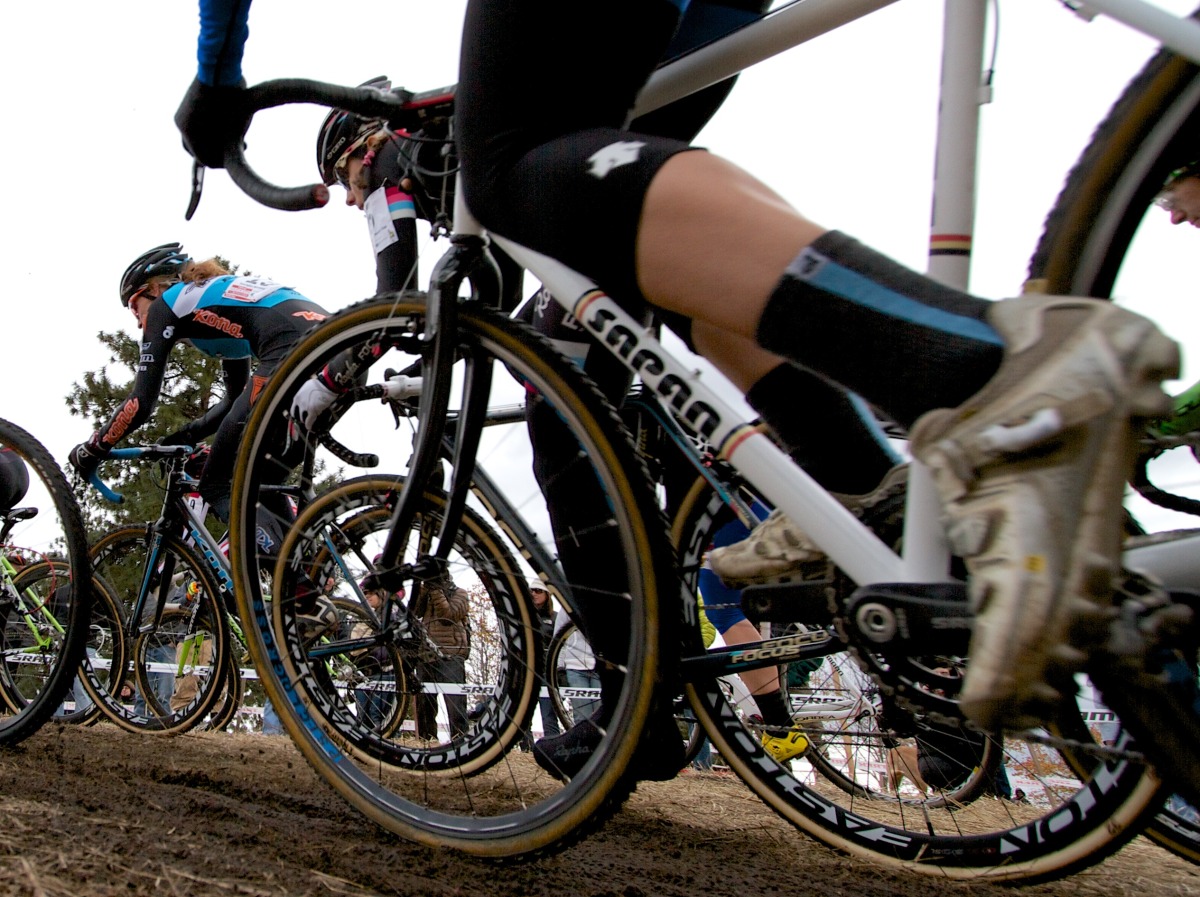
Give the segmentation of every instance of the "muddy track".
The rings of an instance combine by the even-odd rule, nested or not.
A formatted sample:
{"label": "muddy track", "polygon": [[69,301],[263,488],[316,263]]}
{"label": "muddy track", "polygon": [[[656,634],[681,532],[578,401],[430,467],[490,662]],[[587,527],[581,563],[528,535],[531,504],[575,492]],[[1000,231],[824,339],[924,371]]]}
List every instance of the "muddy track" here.
{"label": "muddy track", "polygon": [[[401,841],[357,814],[316,777],[286,737],[197,733],[169,740],[133,735],[105,725],[82,729],[52,725],[22,745],[0,752],[0,894],[39,895],[426,895],[605,897],[744,895],[915,897],[1014,895],[1012,887],[966,885],[892,873],[833,853],[778,820],[733,777],[687,774],[670,783],[643,784],[622,813],[595,836],[560,855],[534,862],[487,863]],[[1022,888],[1020,894],[1138,897],[1200,893],[1200,870],[1140,838],[1102,865],[1061,882]]]}

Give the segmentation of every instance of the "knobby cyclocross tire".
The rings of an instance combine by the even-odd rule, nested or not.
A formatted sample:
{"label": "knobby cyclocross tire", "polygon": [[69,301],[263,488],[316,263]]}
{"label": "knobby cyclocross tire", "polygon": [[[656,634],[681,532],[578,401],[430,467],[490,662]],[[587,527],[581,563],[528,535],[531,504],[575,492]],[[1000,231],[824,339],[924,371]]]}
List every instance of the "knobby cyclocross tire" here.
{"label": "knobby cyclocross tire", "polygon": [[[111,673],[103,680],[85,672],[84,687],[108,719],[125,730],[162,735],[178,735],[202,722],[223,692],[231,641],[223,614],[220,588],[206,562],[182,538],[164,534],[156,557],[149,561],[150,537],[145,526],[129,526],[109,532],[93,546],[91,554],[96,575],[106,584],[120,605],[125,624],[126,664],[121,676]],[[132,618],[137,597],[145,587],[146,595],[139,626]],[[159,591],[165,592],[166,604],[153,626]]]}
{"label": "knobby cyclocross tire", "polygon": [[[777,763],[761,746],[762,727],[748,718],[757,708],[738,705],[718,678],[684,683],[693,709],[729,766],[773,809],[803,831],[830,846],[885,865],[940,877],[1028,882],[1056,878],[1101,860],[1134,835],[1161,798],[1157,780],[1145,766],[1119,760],[1106,765],[1090,755],[1091,765],[1075,776],[1052,748],[1011,733],[1002,738],[955,732],[886,700],[850,653],[836,640],[818,666],[807,663],[802,677],[789,690],[795,723],[812,742],[808,753],[786,764]],[[710,488],[696,487],[679,509],[672,529],[682,571],[697,571],[714,531],[730,518],[729,506]],[[911,742],[914,735],[921,737],[944,777],[923,795],[906,783],[902,792],[888,790],[888,750]],[[994,772],[1002,758],[1012,788],[1022,787],[1036,803],[1020,806],[994,796],[1002,787]],[[1079,712],[1063,715],[1071,724],[1065,737],[1085,745],[1095,744]],[[828,607],[812,608],[811,620],[828,614]],[[796,624],[806,624],[804,607],[796,607]]]}
{"label": "knobby cyclocross tire", "polygon": [[[1155,235],[1169,228],[1165,212],[1153,206],[1168,174],[1200,157],[1200,68],[1164,49],[1155,54],[1131,82],[1098,127],[1071,172],[1045,224],[1044,231],[1029,265],[1027,289],[1038,292],[1112,298],[1137,310],[1140,293],[1139,266],[1159,266],[1159,275],[1189,260],[1178,257],[1157,262],[1161,255],[1153,250]],[[1146,829],[1147,836],[1185,859],[1200,863],[1200,816],[1189,806],[1172,801]],[[1200,784],[1200,744],[1186,734],[1178,742],[1185,749],[1180,753],[1167,753],[1161,758],[1179,766],[1176,773]],[[1190,279],[1193,273],[1185,267],[1176,267],[1181,278]],[[1151,720],[1156,732],[1167,721]]]}
{"label": "knobby cyclocross tire", "polygon": [[[268,383],[252,411],[234,474],[231,557],[240,611],[264,685],[289,733],[317,772],[359,810],[392,831],[419,842],[491,857],[539,854],[563,848],[596,828],[620,806],[634,784],[626,773],[657,689],[662,645],[672,645],[679,615],[678,592],[662,522],[646,473],[617,415],[579,371],[529,328],[488,310],[463,304],[457,324],[454,407],[461,408],[460,374],[476,375],[492,364],[488,403],[523,400],[530,414],[568,449],[563,465],[543,470],[548,488],[558,488],[567,476],[583,486],[572,493],[579,513],[603,512],[574,530],[550,554],[594,548],[608,592],[595,598],[610,609],[603,622],[628,619],[628,628],[616,625],[609,651],[623,655],[612,676],[611,720],[590,758],[568,783],[559,782],[513,744],[487,768],[469,777],[448,771],[406,770],[375,760],[367,763],[328,720],[340,711],[336,705],[317,707],[323,689],[306,664],[289,611],[272,608],[257,579],[254,524],[261,486],[283,477],[269,447],[285,443],[288,410],[299,387],[341,350],[362,349],[373,361],[371,380],[378,382],[386,366],[402,371],[424,356],[426,309],[422,294],[376,296],[332,316],[300,342]],[[499,663],[529,665],[522,679],[532,684],[515,707],[503,687],[483,693],[482,707],[472,708],[469,737],[500,744],[495,735],[531,717],[540,667],[535,620],[525,599],[504,605],[508,618]],[[549,508],[531,474],[528,428],[520,424],[504,428],[502,449],[488,438],[475,454],[477,464],[503,464],[504,474],[495,478],[543,535],[549,539]],[[402,470],[422,433],[400,432],[386,406],[362,402],[338,420],[331,434],[347,447],[378,453],[382,469]],[[508,594],[521,594],[529,570],[501,570]],[[596,583],[570,582],[576,599]],[[452,468],[444,482],[454,483]]]}
{"label": "knobby cyclocross tire", "polygon": [[0,446],[20,458],[28,472],[29,488],[2,516],[5,532],[2,550],[6,559],[0,603],[3,665],[0,674],[6,709],[0,713],[0,745],[15,744],[33,733],[61,707],[71,688],[85,647],[93,596],[85,530],[75,496],[61,470],[41,443],[22,427],[0,419]]}

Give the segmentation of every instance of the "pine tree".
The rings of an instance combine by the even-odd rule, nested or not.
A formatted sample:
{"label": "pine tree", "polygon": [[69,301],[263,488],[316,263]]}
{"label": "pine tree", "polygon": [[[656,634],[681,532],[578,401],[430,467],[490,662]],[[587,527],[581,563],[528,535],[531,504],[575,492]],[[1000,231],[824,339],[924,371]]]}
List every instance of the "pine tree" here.
{"label": "pine tree", "polygon": [[[177,344],[168,358],[162,390],[151,417],[126,445],[151,444],[176,431],[189,421],[203,414],[224,396],[221,362],[185,344]],[[90,487],[80,492],[79,497],[91,539],[118,525],[149,522],[157,518],[161,509],[162,491],[155,483],[160,477],[154,464],[107,462],[100,467],[101,478],[126,499],[121,505],[113,505]],[[96,429],[106,423],[131,390],[139,359],[140,342],[122,333],[101,331],[97,338],[111,353],[104,368],[84,373],[82,382],[75,384],[66,399],[70,414],[87,419]]]}

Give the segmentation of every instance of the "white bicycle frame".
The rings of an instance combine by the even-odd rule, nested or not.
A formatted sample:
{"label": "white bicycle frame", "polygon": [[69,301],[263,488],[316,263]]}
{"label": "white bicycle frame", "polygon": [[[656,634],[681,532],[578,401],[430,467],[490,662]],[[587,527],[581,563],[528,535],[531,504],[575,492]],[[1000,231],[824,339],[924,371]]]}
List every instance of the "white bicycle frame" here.
{"label": "white bicycle frame", "polygon": [[[910,468],[902,554],[897,554],[803,471],[765,435],[754,428],[704,381],[706,376],[674,357],[653,334],[620,308],[595,283],[557,261],[495,234],[488,235],[545,286],[554,298],[668,405],[683,425],[700,433],[749,483],[814,539],[825,553],[858,584],[947,581],[950,555],[939,521],[940,505],[929,472],[915,461]],[[951,285],[966,287],[970,238],[973,229],[978,108],[988,0],[945,0],[944,37],[929,274]],[[754,22],[659,69],[647,83],[631,115],[636,117],[731,76],[755,64],[883,8],[896,0],[796,0]],[[1166,12],[1142,0],[1089,0],[1073,5],[1085,18],[1104,13],[1200,64],[1200,24]],[[466,234],[484,233],[465,205],[465,191],[458,185],[454,230]],[[948,236],[956,238],[953,251],[943,248]]]}

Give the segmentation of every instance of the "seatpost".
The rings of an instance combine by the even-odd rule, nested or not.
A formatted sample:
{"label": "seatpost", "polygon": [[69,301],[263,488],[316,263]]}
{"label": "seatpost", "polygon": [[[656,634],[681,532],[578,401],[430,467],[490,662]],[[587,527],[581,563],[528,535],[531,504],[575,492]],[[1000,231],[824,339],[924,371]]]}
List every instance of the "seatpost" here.
{"label": "seatpost", "polygon": [[975,213],[976,172],[978,153],[979,106],[991,100],[991,85],[982,76],[983,45],[986,26],[986,0],[947,0],[944,4],[943,48],[934,176],[930,241],[927,272],[933,278],[949,286],[963,290],[968,288]]}

